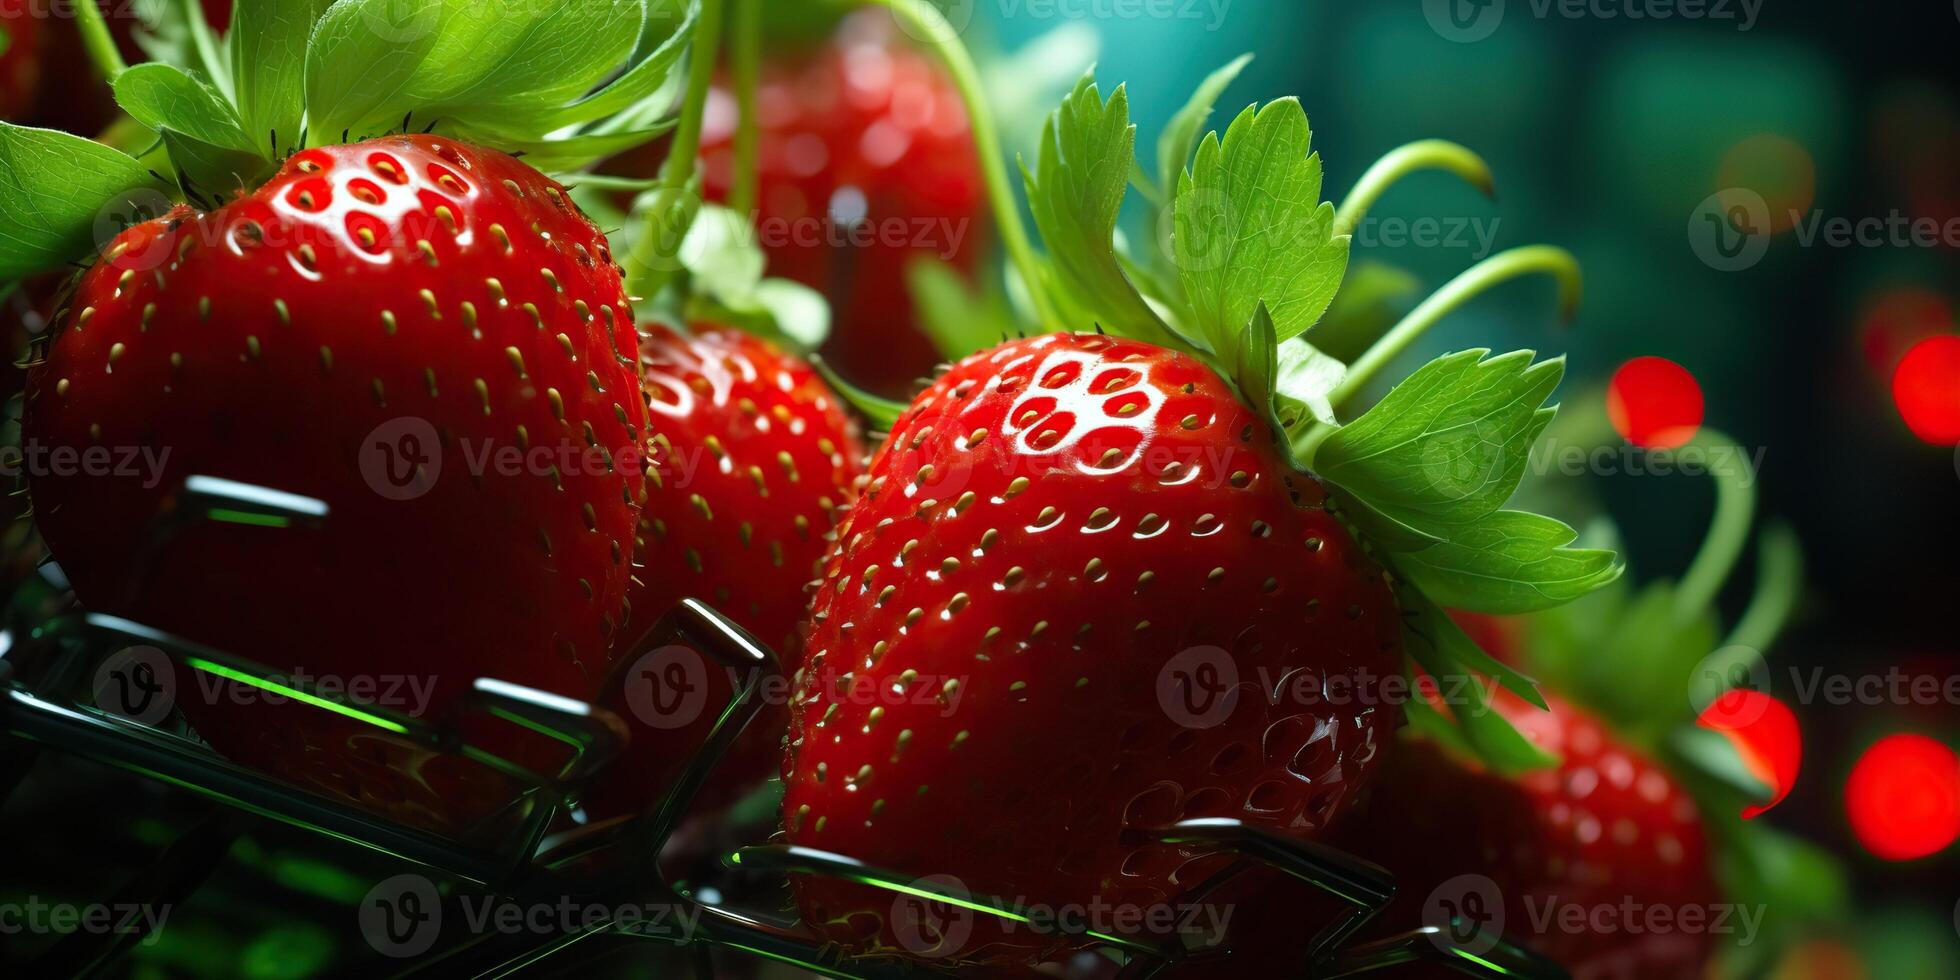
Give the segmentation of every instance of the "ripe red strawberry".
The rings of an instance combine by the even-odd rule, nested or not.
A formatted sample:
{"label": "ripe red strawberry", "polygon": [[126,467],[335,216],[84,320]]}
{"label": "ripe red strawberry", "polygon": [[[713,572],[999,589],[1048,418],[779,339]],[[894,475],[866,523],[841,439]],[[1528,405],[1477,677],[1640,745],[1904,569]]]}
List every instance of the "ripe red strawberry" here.
{"label": "ripe red strawberry", "polygon": [[[641,343],[640,358],[650,412],[649,491],[636,538],[635,569],[628,592],[631,637],[672,606],[690,596],[708,602],[773,649],[787,673],[797,669],[802,642],[797,630],[807,606],[807,592],[835,521],[853,496],[853,483],[863,467],[864,452],[857,430],[827,385],[808,364],[750,333],[705,325],[688,334],[654,323]],[[767,708],[716,768],[715,799],[768,777],[779,760],[788,710],[779,689],[765,693]],[[643,788],[661,786],[688,759],[667,741],[642,740],[625,766]],[[718,706],[697,701],[684,707],[700,713],[685,727],[689,735],[704,736]],[[644,806],[644,795],[632,795],[610,806],[615,797],[602,796],[593,802],[597,811]],[[724,691],[703,687],[697,697],[727,697]]]}
{"label": "ripe red strawberry", "polygon": [[[1401,626],[1386,578],[1325,507],[1322,486],[1284,463],[1266,423],[1196,358],[1141,342],[1091,335],[1048,335],[1009,343],[963,360],[909,406],[872,462],[864,495],[840,528],[814,602],[809,657],[792,713],[784,811],[789,841],[916,875],[952,875],[968,891],[1047,905],[1161,906],[1221,864],[1140,837],[1184,817],[1228,815],[1297,835],[1317,835],[1345,811],[1394,719],[1367,687],[1396,668]],[[928,951],[889,925],[893,896],[825,878],[798,882],[805,922],[859,951],[899,951],[993,962],[1041,957],[1067,945],[1065,938],[975,924],[970,942]],[[1349,699],[1316,696],[1345,682]]]}
{"label": "ripe red strawberry", "polygon": [[[839,327],[824,352],[847,378],[884,393],[907,392],[940,358],[917,327],[904,270],[918,258],[938,258],[970,273],[985,249],[986,205],[976,152],[961,97],[941,67],[926,54],[896,42],[889,14],[870,13],[848,18],[830,43],[811,51],[768,61],[759,88],[758,213],[753,216],[772,274],[797,280],[828,295]],[[734,94],[724,89],[711,93],[702,142],[705,188],[712,199],[725,202],[734,178],[733,139],[738,116]]]}
{"label": "ripe red strawberry", "polygon": [[0,119],[20,119],[33,104],[40,83],[43,22],[29,8],[26,0],[0,0]]}
{"label": "ripe red strawberry", "polygon": [[[634,359],[638,334],[607,242],[556,183],[505,154],[415,135],[307,150],[289,159],[266,185],[208,214],[183,208],[121,234],[80,281],[45,360],[29,374],[24,432],[29,443],[69,450],[123,446],[164,454],[158,480],[37,471],[30,480],[40,526],[82,601],[290,671],[435,685],[425,705],[405,685],[369,699],[441,719],[474,678],[493,677],[573,696],[590,696],[605,672],[622,613],[641,492],[638,453],[648,422]],[[504,801],[508,788],[481,769],[306,708],[239,705],[184,674],[175,696],[201,735],[233,759],[419,825],[453,830]],[[191,473],[245,481],[324,500],[332,510],[323,531],[199,523],[143,564],[138,547]]]}

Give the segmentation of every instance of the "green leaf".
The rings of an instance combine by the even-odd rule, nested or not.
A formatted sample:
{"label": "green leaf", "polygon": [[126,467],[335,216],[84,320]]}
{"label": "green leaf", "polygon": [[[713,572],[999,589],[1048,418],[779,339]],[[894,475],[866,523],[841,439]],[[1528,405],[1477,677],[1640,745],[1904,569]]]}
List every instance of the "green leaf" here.
{"label": "green leaf", "polygon": [[1175,205],[1175,253],[1197,327],[1211,349],[1228,360],[1238,332],[1259,302],[1267,303],[1281,342],[1299,335],[1319,320],[1339,288],[1347,264],[1348,238],[1333,236],[1334,207],[1320,200],[1321,160],[1310,152],[1311,135],[1307,118],[1297,99],[1281,99],[1261,109],[1247,108],[1228,128],[1222,140],[1213,132],[1201,142],[1190,170],[1180,175]]}
{"label": "green leaf", "polygon": [[[233,75],[233,90],[241,122],[253,145],[269,147],[297,147],[305,102],[305,77],[308,43],[316,23],[332,0],[234,0],[231,27],[226,38]],[[210,137],[173,126],[208,143]]]}
{"label": "green leaf", "polygon": [[1333,426],[1337,423],[1329,396],[1346,375],[1347,364],[1320,351],[1303,338],[1296,337],[1278,346],[1276,388],[1281,418],[1288,431],[1305,428],[1304,423],[1310,420]]}
{"label": "green leaf", "polygon": [[921,328],[933,342],[938,352],[947,359],[957,359],[998,344],[1021,328],[998,291],[970,284],[962,273],[946,262],[933,257],[922,257],[911,262],[907,268],[908,286]]}
{"label": "green leaf", "polygon": [[1452,608],[1500,614],[1533,612],[1576,599],[1616,579],[1625,569],[1612,551],[1565,548],[1577,534],[1558,520],[1522,511],[1497,511],[1471,526],[1454,529],[1449,538],[1420,551],[1396,556],[1395,565],[1433,601]]}
{"label": "green leaf", "polygon": [[609,157],[644,144],[672,129],[678,120],[671,118],[649,128],[624,132],[592,133],[549,138],[534,138],[510,134],[494,128],[459,122],[450,128],[459,138],[495,147],[505,152],[522,154],[527,165],[546,172],[572,170],[593,160]]}
{"label": "green leaf", "polygon": [[751,297],[757,308],[767,314],[775,331],[784,337],[795,349],[805,352],[819,348],[828,337],[831,324],[831,312],[828,302],[820,292],[793,280],[772,277],[763,279],[752,291]]}
{"label": "green leaf", "polygon": [[1126,91],[1119,85],[1107,101],[1102,99],[1091,75],[1084,76],[1043,127],[1036,170],[1030,172],[1023,160],[1022,171],[1033,219],[1049,251],[1048,272],[1050,291],[1063,300],[1067,314],[1084,321],[1050,326],[1084,329],[1094,322],[1131,337],[1169,339],[1168,331],[1123,272],[1115,250],[1114,230],[1127,188],[1127,175],[1132,159],[1135,127],[1129,123]]}
{"label": "green leaf", "polygon": [[188,193],[193,192],[215,206],[262,183],[273,165],[255,153],[211,144],[166,127],[159,133]]}
{"label": "green leaf", "polygon": [[1243,329],[1243,340],[1236,350],[1234,381],[1239,390],[1241,399],[1265,419],[1276,438],[1284,438],[1284,429],[1280,422],[1274,388],[1278,367],[1278,348],[1273,321],[1264,303],[1256,306],[1250,322]]}
{"label": "green leaf", "polygon": [[108,241],[108,233],[121,231],[112,220],[117,215],[136,215],[164,186],[136,160],[107,146],[71,134],[0,123],[0,281],[47,270],[81,258]]}
{"label": "green leaf", "polygon": [[150,60],[184,68],[195,76],[205,79],[218,90],[228,104],[234,104],[233,81],[226,49],[219,42],[204,14],[201,0],[153,0],[145,16],[146,29],[136,32],[137,43]]}
{"label": "green leaf", "polygon": [[[1461,695],[1468,702],[1451,705],[1450,716],[1474,756],[1499,773],[1514,774],[1558,765],[1559,758],[1527,740],[1503,714],[1491,708],[1478,675],[1489,676],[1541,709],[1546,704],[1532,681],[1487,656],[1433,603],[1420,596],[1407,596],[1405,608],[1413,617],[1408,631],[1413,640],[1406,646],[1417,663],[1437,681],[1444,696]],[[1424,700],[1418,695],[1410,698],[1410,707]]]}
{"label": "green leaf", "polygon": [[1327,491],[1340,516],[1366,539],[1392,552],[1415,552],[1431,546],[1443,540],[1437,536],[1403,523],[1369,506],[1363,501],[1344,491],[1337,485],[1330,484]]}
{"label": "green leaf", "polygon": [[131,67],[116,78],[114,86],[117,101],[130,116],[149,129],[159,131],[167,128],[207,144],[238,151],[253,152],[263,157],[265,145],[254,143],[231,105],[212,87],[167,64],[149,63]]}
{"label": "green leaf", "polygon": [[[689,0],[679,24],[645,55],[637,64],[601,89],[565,108],[557,110],[553,121],[560,125],[588,121],[627,110],[655,96],[665,84],[681,55],[687,51],[700,9],[700,0]],[[647,18],[648,34],[652,35],[665,17],[657,15]]]}
{"label": "green leaf", "polygon": [[1200,84],[1187,102],[1170,120],[1160,135],[1157,146],[1158,186],[1164,194],[1175,193],[1180,179],[1217,100],[1253,58],[1253,54],[1247,53],[1211,73]]}
{"label": "green leaf", "polygon": [[1676,729],[1667,739],[1667,748],[1679,764],[1691,767],[1720,789],[1729,798],[1723,805],[1723,810],[1739,810],[1743,804],[1759,805],[1768,803],[1773,798],[1773,790],[1749,769],[1731,739],[1723,733],[1693,724],[1686,724]]}
{"label": "green leaf", "polygon": [[[542,111],[557,109],[583,96],[619,68],[636,48],[646,13],[644,0],[534,0],[513,4],[484,3],[479,0],[447,0],[433,46],[405,88],[418,113],[475,121],[531,122]],[[546,125],[536,130],[539,136],[560,126]]]}
{"label": "green leaf", "polygon": [[[708,319],[749,330],[803,353],[820,347],[830,328],[830,308],[820,293],[787,279],[763,279],[765,260],[746,217],[716,204],[703,204],[681,244],[680,259],[691,275],[690,319]],[[658,198],[643,196],[650,204]]]}
{"label": "green leaf", "polygon": [[1405,591],[1401,598],[1406,610],[1414,614],[1413,630],[1425,637],[1439,656],[1459,673],[1467,671],[1496,679],[1504,688],[1540,709],[1549,709],[1534,680],[1492,656],[1482,648],[1441,608],[1429,596]]}
{"label": "green leaf", "polygon": [[1448,528],[1475,523],[1502,507],[1516,489],[1528,463],[1531,446],[1552,416],[1541,407],[1562,378],[1563,359],[1532,363],[1532,352],[1520,351],[1484,360],[1484,350],[1470,350],[1437,358],[1404,381],[1364,415],[1330,435],[1314,452],[1315,471],[1397,520],[1446,538]]}
{"label": "green leaf", "polygon": [[395,125],[406,111],[414,108],[404,89],[434,48],[446,0],[337,0],[317,22],[307,53],[304,83],[309,129],[331,139],[346,129],[361,135],[370,124]]}

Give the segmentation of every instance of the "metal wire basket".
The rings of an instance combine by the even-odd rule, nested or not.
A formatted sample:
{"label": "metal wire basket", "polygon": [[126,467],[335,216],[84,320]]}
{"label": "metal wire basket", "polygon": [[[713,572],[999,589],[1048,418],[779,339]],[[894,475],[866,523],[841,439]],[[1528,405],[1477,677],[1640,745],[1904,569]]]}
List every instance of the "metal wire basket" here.
{"label": "metal wire basket", "polygon": [[[716,888],[670,880],[657,859],[730,744],[762,707],[757,687],[777,667],[774,654],[706,604],[688,599],[670,610],[619,664],[660,647],[680,644],[743,677],[676,779],[639,815],[585,827],[567,819],[583,787],[606,774],[631,736],[632,727],[600,697],[585,702],[492,678],[474,680],[457,712],[437,722],[307,685],[250,659],[199,644],[141,623],[72,607],[10,625],[0,657],[0,725],[9,737],[0,771],[0,801],[14,791],[35,752],[48,749],[101,762],[217,802],[220,815],[192,826],[114,898],[125,903],[171,903],[189,897],[253,817],[359,845],[465,888],[522,904],[576,895],[600,907],[656,904],[684,910],[687,929],[652,927],[645,920],[586,920],[566,929],[480,933],[404,963],[403,975],[501,976],[532,969],[572,969],[623,944],[659,942],[687,949],[697,977],[713,976],[711,949],[784,962],[824,976],[878,980],[964,974],[906,961],[853,959],[795,924],[724,899]],[[176,666],[263,690],[491,768],[521,788],[489,835],[460,839],[419,829],[290,785],[222,758],[176,723],[144,718],[140,704],[101,704],[105,694],[134,699],[155,687],[155,664],[133,659],[121,667],[112,691],[87,683],[111,654],[134,645],[155,648]],[[1364,943],[1356,938],[1396,894],[1392,875],[1336,848],[1277,835],[1232,819],[1196,819],[1155,830],[1161,842],[1233,854],[1236,862],[1182,897],[1193,902],[1242,871],[1263,865],[1339,898],[1347,911],[1309,934],[1302,958],[1308,976],[1340,978],[1418,961],[1485,978],[1558,978],[1565,972],[1544,958],[1458,920]],[[833,876],[1025,927],[1030,909],[835,854],[783,844],[761,844],[726,853],[722,864],[748,874]],[[246,523],[271,529],[322,528],[331,518],[325,502],[207,476],[191,477],[141,553],[153,556],[184,528],[200,521]],[[1162,976],[1179,965],[1228,955],[1228,949],[1190,949],[1162,937],[1084,929],[1071,938],[1099,949],[1123,980]],[[535,772],[464,738],[464,721],[485,718],[523,727],[569,746],[568,762],[556,772]],[[92,972],[124,954],[143,934],[69,935],[31,965],[36,976]],[[606,686],[624,684],[622,670]]]}

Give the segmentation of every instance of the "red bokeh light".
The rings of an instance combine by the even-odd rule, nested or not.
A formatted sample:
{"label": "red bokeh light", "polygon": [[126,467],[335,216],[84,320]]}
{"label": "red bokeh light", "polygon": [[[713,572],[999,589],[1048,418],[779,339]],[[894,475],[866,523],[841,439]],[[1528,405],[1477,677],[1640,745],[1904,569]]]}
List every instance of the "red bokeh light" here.
{"label": "red bokeh light", "polygon": [[1894,401],[1907,426],[1917,437],[1931,444],[1945,446],[1960,444],[1960,336],[1945,335],[1928,338],[1914,345],[1899,362],[1892,384]]}
{"label": "red bokeh light", "polygon": [[1732,690],[1719,697],[1702,712],[1698,720],[1699,726],[1724,733],[1734,745],[1748,770],[1772,789],[1772,798],[1765,803],[1746,807],[1741,814],[1744,819],[1752,818],[1777,805],[1789,794],[1799,773],[1802,754],[1801,736],[1795,715],[1785,704],[1770,695],[1750,690]]}
{"label": "red bokeh light", "polygon": [[1844,791],[1850,826],[1862,845],[1872,854],[1885,860],[1902,861],[1931,855],[1949,846],[1960,834],[1960,759],[1947,746],[1924,736],[1897,733],[1873,744],[1855,764]]}
{"label": "red bokeh light", "polygon": [[1903,287],[1884,291],[1871,300],[1859,318],[1859,342],[1862,353],[1875,376],[1882,381],[1890,381],[1903,356],[1916,344],[1930,337],[1952,333],[1954,325],[1952,308],[1944,296],[1921,288]]}
{"label": "red bokeh light", "polygon": [[1626,362],[1615,373],[1609,385],[1607,399],[1609,417],[1615,429],[1630,442],[1649,449],[1668,449],[1684,445],[1695,437],[1703,420],[1704,402],[1701,388],[1693,375],[1677,363],[1661,357],[1643,356]]}

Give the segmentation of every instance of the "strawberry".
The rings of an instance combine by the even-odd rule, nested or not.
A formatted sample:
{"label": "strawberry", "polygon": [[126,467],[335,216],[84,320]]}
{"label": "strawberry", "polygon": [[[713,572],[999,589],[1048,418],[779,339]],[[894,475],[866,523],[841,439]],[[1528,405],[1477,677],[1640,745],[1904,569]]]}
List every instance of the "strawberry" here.
{"label": "strawberry", "polygon": [[0,0],[0,119],[14,119],[23,116],[33,104],[40,83],[43,22],[30,9],[26,0]]}
{"label": "strawberry", "polygon": [[[823,380],[803,361],[751,333],[707,325],[688,333],[652,323],[641,344],[640,360],[650,414],[649,494],[636,533],[635,568],[628,590],[629,637],[684,598],[704,599],[772,648],[788,673],[796,669],[806,592],[835,520],[844,513],[865,455],[857,430]],[[770,775],[779,758],[787,709],[779,689],[765,693],[765,710],[717,767],[710,802]],[[624,763],[639,784],[659,785],[687,759],[666,743],[647,741],[648,750]],[[709,704],[688,704],[702,726],[688,731],[705,735]],[[595,811],[615,809],[613,796],[594,800]],[[619,800],[622,806],[641,806],[643,794]]]}
{"label": "strawberry", "polygon": [[[491,677],[585,698],[603,677],[620,623],[642,490],[638,456],[649,422],[635,367],[635,320],[607,242],[555,182],[506,154],[432,136],[402,136],[300,151],[261,187],[207,214],[184,207],[120,234],[80,281],[45,359],[31,370],[26,391],[25,439],[57,451],[128,446],[165,455],[156,482],[41,472],[30,480],[41,530],[84,602],[289,671],[434,685],[426,703],[391,704],[441,720],[476,677]],[[310,709],[243,704],[185,674],[176,698],[201,735],[234,760],[423,827],[458,829],[504,801],[508,790],[477,767]],[[319,533],[211,523],[190,526],[145,562],[140,549],[192,473],[243,481],[326,501],[327,528]]]}
{"label": "strawberry", "polygon": [[[1706,930],[1643,927],[1648,912],[1714,914],[1719,897],[1709,869],[1709,846],[1697,806],[1665,769],[1615,736],[1597,718],[1556,696],[1548,713],[1501,692],[1492,704],[1536,744],[1563,757],[1558,766],[1506,779],[1465,764],[1430,742],[1410,743],[1384,763],[1365,821],[1356,821],[1352,849],[1396,872],[1399,896],[1384,921],[1411,928],[1437,898],[1461,912],[1466,889],[1448,884],[1459,875],[1481,875],[1495,883],[1504,935],[1565,965],[1579,976],[1699,977],[1715,938]],[[1588,927],[1573,931],[1559,924],[1575,908],[1586,911]],[[1603,931],[1595,912],[1616,915],[1629,904],[1640,919],[1610,920]]]}
{"label": "strawberry", "polygon": [[[1166,903],[1220,864],[1141,837],[1182,818],[1229,814],[1293,834],[1318,835],[1341,815],[1370,770],[1395,715],[1370,698],[1307,704],[1271,689],[1285,678],[1314,677],[1355,690],[1395,669],[1401,622],[1385,576],[1326,507],[1322,486],[1284,463],[1269,425],[1198,359],[1143,342],[1092,335],[1049,335],[1010,343],[961,361],[909,406],[872,462],[862,499],[840,527],[813,604],[808,660],[792,710],[784,808],[789,841],[914,874],[952,874],[971,892],[1049,903]],[[898,950],[906,941],[882,921],[891,901],[835,881],[807,879],[797,889],[807,923],[862,951]],[[1057,936],[1000,933],[980,927],[967,948],[942,952],[993,962],[1055,952]],[[1237,703],[1177,683],[1213,684],[1216,670],[1237,670]]]}
{"label": "strawberry", "polygon": [[[752,217],[773,271],[827,293],[841,327],[825,352],[847,376],[877,392],[905,392],[939,360],[938,353],[918,328],[906,280],[906,266],[925,257],[946,260],[970,275],[984,249],[986,203],[967,113],[946,71],[922,53],[897,42],[888,16],[869,12],[848,18],[828,45],[767,61],[757,96],[759,123],[757,213]],[[711,93],[702,142],[704,189],[713,200],[725,201],[735,180],[733,142],[738,115],[734,94],[724,87]]]}

